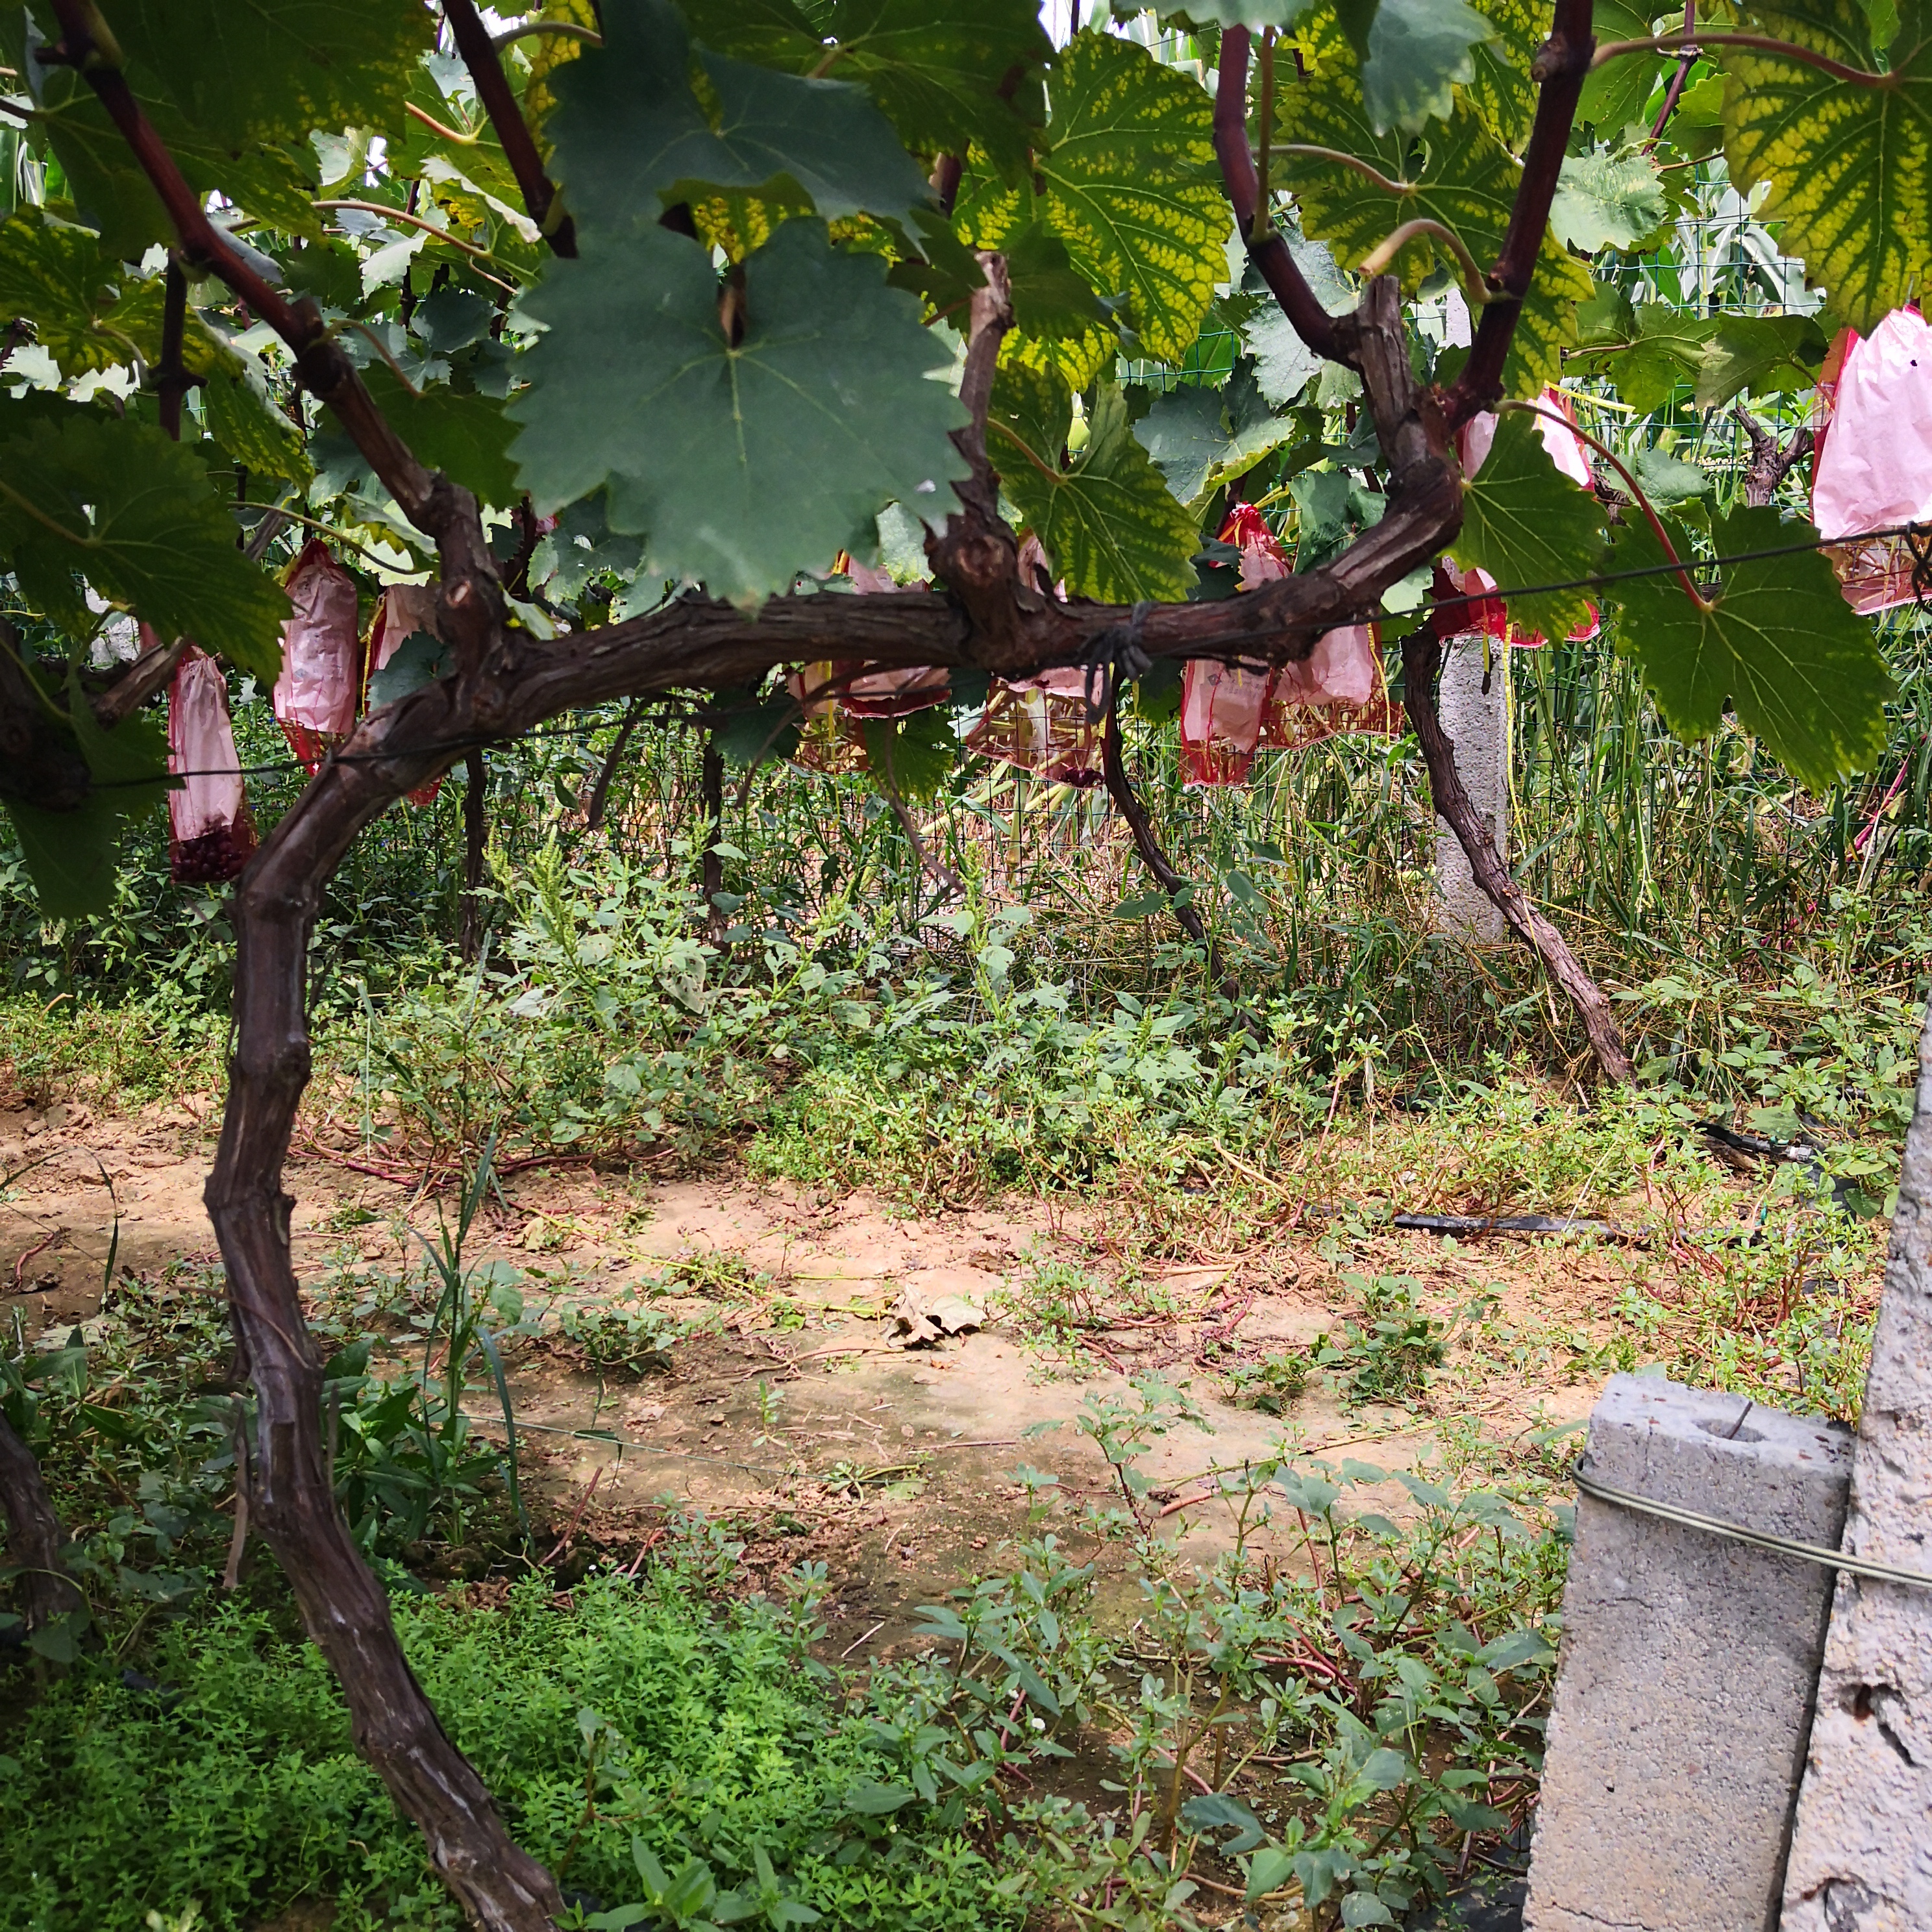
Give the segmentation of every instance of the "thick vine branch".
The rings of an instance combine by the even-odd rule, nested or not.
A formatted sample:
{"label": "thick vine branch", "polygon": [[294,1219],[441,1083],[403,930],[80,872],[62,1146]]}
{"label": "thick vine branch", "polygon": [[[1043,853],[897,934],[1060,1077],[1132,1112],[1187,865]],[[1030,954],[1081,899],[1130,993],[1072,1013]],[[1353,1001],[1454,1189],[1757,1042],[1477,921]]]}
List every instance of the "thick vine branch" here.
{"label": "thick vine branch", "polygon": [[444,0],[444,16],[522,193],[528,212],[557,256],[574,260],[578,253],[573,222],[544,169],[538,148],[501,64],[497,46],[470,0]]}
{"label": "thick vine branch", "polygon": [[1436,814],[1448,824],[1469,860],[1473,876],[1516,934],[1537,951],[1547,970],[1577,1010],[1592,1050],[1606,1076],[1621,1084],[1633,1084],[1635,1077],[1607,998],[1580,964],[1557,929],[1534,906],[1504,867],[1486,825],[1470,799],[1454,762],[1454,746],[1442,728],[1435,692],[1442,658],[1442,643],[1432,618],[1411,633],[1403,643],[1405,710],[1423,752]]}
{"label": "thick vine branch", "polygon": [[1252,262],[1262,273],[1292,326],[1307,346],[1325,358],[1353,366],[1343,332],[1318,300],[1295,262],[1285,240],[1267,219],[1247,130],[1246,101],[1250,34],[1245,27],[1226,29],[1222,37],[1214,116],[1214,144],[1237,224]]}
{"label": "thick vine branch", "polygon": [[1594,44],[1592,33],[1592,0],[1557,0],[1552,32],[1536,55],[1531,71],[1540,88],[1537,110],[1502,251],[1487,278],[1492,299],[1484,310],[1467,362],[1448,394],[1447,411],[1451,428],[1460,427],[1492,404],[1500,394],[1503,368],[1525,298],[1531,287],[1582,87],[1589,72]]}

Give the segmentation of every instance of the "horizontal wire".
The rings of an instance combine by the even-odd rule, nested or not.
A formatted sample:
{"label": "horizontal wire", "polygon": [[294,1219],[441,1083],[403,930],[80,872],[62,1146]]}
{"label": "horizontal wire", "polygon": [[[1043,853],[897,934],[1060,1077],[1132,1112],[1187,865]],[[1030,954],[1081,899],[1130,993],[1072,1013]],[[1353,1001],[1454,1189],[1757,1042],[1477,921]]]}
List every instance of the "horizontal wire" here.
{"label": "horizontal wire", "polygon": [[1572,1477],[1580,1492],[1594,1499],[1689,1528],[1866,1580],[1914,1588],[1932,1588],[1932,1574],[1883,1564],[1844,1552],[1748,1528],[1648,1498],[1602,1482],[1588,1472],[1580,1459],[1571,1468]]}

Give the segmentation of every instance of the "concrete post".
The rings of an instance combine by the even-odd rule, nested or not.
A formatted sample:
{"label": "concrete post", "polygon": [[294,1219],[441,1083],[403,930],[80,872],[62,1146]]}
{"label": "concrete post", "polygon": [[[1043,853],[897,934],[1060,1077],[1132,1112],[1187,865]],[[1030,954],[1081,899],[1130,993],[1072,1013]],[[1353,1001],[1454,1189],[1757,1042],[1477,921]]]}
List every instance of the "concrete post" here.
{"label": "concrete post", "polygon": [[[1828,1570],[1580,1496],[1530,1880],[1525,1932],[1766,1932],[1775,1925],[1790,1820],[1801,1774],[1832,1586]],[[1590,1472],[1606,1484],[1750,1528],[1836,1547],[1844,1514],[1852,1445],[1841,1427],[1754,1407],[1744,1397],[1688,1389],[1658,1378],[1613,1376],[1592,1415],[1587,1444]]]}
{"label": "concrete post", "polygon": [[[1843,1576],[1838,1582],[1784,1899],[1783,1932],[1922,1932],[1932,1924],[1932,1591]],[[1932,1012],[1921,1041],[1917,1106],[1906,1146],[1886,1276],[1856,1443],[1844,1549],[1850,1554],[1902,1568],[1932,1571]]]}
{"label": "concrete post", "polygon": [[[1508,864],[1509,745],[1506,699],[1508,645],[1490,639],[1486,675],[1484,639],[1478,635],[1450,639],[1444,644],[1438,704],[1443,728],[1454,745],[1456,766],[1476,812],[1489,827],[1505,868]],[[1451,829],[1439,818],[1436,822],[1436,869],[1444,928],[1474,944],[1499,944],[1509,936],[1504,915],[1476,884],[1466,856]]]}

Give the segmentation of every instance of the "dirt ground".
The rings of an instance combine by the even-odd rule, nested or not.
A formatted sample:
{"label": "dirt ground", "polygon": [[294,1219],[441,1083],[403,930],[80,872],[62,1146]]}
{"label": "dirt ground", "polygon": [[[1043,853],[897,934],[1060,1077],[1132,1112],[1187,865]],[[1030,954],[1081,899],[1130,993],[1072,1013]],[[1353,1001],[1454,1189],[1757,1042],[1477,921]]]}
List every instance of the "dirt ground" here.
{"label": "dirt ground", "polygon": [[[1151,1370],[1188,1388],[1208,1426],[1174,1428],[1144,1462],[1164,1524],[1207,1554],[1226,1534],[1223,1505],[1202,1502],[1208,1470],[1265,1456],[1285,1438],[1306,1450],[1408,1468],[1429,1457],[1446,1429],[1471,1429],[1499,1444],[1586,1415],[1605,1373],[1603,1314],[1641,1261],[1629,1251],[1564,1241],[1453,1244],[1420,1233],[1354,1238],[1346,1260],[1324,1258],[1320,1222],[1120,1284],[1092,1214],[1018,1199],[968,1212],[910,1217],[863,1193],[810,1195],[725,1172],[694,1178],[596,1170],[586,1162],[508,1173],[474,1230],[464,1258],[512,1264],[540,1334],[508,1352],[527,1477],[566,1544],[612,1553],[644,1547],[667,1503],[730,1517],[749,1540],[746,1564],[768,1573],[807,1558],[828,1563],[830,1651],[875,1657],[913,1639],[912,1611],[992,1566],[999,1544],[1027,1520],[1020,1466],[1052,1474],[1068,1501],[1118,1496],[1113,1474],[1092,1441],[1070,1425],[1088,1398],[1131,1397],[1130,1378]],[[149,1274],[216,1257],[200,1195],[213,1143],[214,1102],[196,1098],[129,1118],[104,1118],[84,1107],[0,1114],[0,1170],[18,1175],[0,1208],[0,1322],[30,1343],[96,1318],[105,1262]],[[1317,1379],[1276,1414],[1230,1402],[1225,1373],[1319,1336],[1351,1298],[1342,1269],[1418,1279],[1425,1306],[1446,1316],[1482,1297],[1488,1312],[1415,1406],[1345,1406]],[[314,1150],[290,1161],[296,1266],[318,1307],[366,1306],[422,1260],[410,1228],[435,1231],[439,1204],[404,1184]],[[561,1312],[615,1306],[696,1325],[656,1366],[598,1374],[555,1329]],[[1040,1269],[1059,1262],[1120,1288],[1094,1298],[1105,1322],[1070,1356],[1040,1319]],[[891,1312],[903,1296],[922,1305],[954,1296],[982,1317],[979,1328],[926,1346],[902,1346]],[[488,1426],[491,1399],[478,1390],[472,1411]]]}

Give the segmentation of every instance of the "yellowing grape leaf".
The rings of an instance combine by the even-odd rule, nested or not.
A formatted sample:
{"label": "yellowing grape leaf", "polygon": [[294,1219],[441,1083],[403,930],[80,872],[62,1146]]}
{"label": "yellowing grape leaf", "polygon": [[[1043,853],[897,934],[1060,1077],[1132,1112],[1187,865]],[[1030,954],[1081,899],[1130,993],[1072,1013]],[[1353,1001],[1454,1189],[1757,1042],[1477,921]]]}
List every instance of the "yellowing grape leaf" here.
{"label": "yellowing grape leaf", "polygon": [[[1869,621],[1849,609],[1827,557],[1814,548],[1724,566],[1722,586],[1706,610],[1694,604],[1674,572],[1624,578],[1613,586],[1618,650],[1635,661],[1668,724],[1686,742],[1704,738],[1720,727],[1727,700],[1739,718],[1799,781],[1817,792],[1876,763],[1888,741],[1884,706],[1894,690]],[[1816,533],[1805,523],[1783,520],[1773,508],[1742,508],[1712,520],[1712,538],[1719,556],[1803,543]],[[1618,537],[1614,564],[1621,571],[1666,561],[1646,520],[1633,517]]]}
{"label": "yellowing grape leaf", "polygon": [[436,17],[417,0],[112,0],[110,22],[134,76],[157,76],[188,124],[224,146],[237,151],[251,143],[303,141],[314,128],[334,133],[350,126],[388,131],[403,119],[403,104],[423,56],[434,46]]}
{"label": "yellowing grape leaf", "polygon": [[[1396,132],[1378,134],[1364,104],[1356,56],[1332,11],[1324,10],[1305,29],[1312,70],[1307,81],[1298,81],[1292,64],[1278,64],[1276,126],[1280,141],[1359,158],[1400,189],[1392,193],[1342,163],[1306,154],[1281,153],[1277,178],[1296,194],[1307,235],[1330,242],[1343,266],[1357,267],[1400,224],[1425,216],[1451,229],[1485,268],[1499,255],[1522,170],[1466,101],[1459,102],[1448,122],[1431,125],[1425,142]],[[1562,350],[1575,341],[1575,304],[1594,292],[1588,269],[1546,232],[1516,329],[1506,380],[1513,394],[1531,394],[1558,376]],[[1440,244],[1421,236],[1402,249],[1396,264],[1406,292],[1413,293],[1438,261]]]}
{"label": "yellowing grape leaf", "polygon": [[129,362],[134,352],[130,344],[104,322],[118,292],[93,234],[22,207],[0,225],[0,315],[32,322],[36,339],[69,376]]}
{"label": "yellowing grape leaf", "polygon": [[895,500],[940,518],[964,466],[949,439],[964,413],[938,373],[950,365],[946,346],[921,326],[917,299],[885,285],[883,259],[835,250],[821,222],[791,220],[745,262],[745,331],[735,344],[725,333],[709,251],[652,224],[628,235],[586,236],[580,260],[553,262],[524,307],[546,331],[523,359],[531,381],[507,406],[520,429],[512,452],[524,485],[546,512],[604,489],[612,530],[644,536],[650,568],[662,577],[702,581],[716,595],[746,605],[789,588],[799,572],[824,572],[841,548],[872,549],[878,512]]}
{"label": "yellowing grape leaf", "polygon": [[1126,320],[1144,356],[1178,362],[1198,334],[1218,282],[1227,275],[1226,246],[1232,220],[1211,146],[1212,101],[1194,78],[1156,62],[1143,46],[1089,30],[1064,50],[1052,80],[1047,153],[1036,163],[1042,188],[1036,198],[1030,184],[1009,190],[986,172],[970,179],[956,211],[956,227],[974,246],[994,249],[1036,220],[1064,242],[1072,264],[1101,297],[1126,296]]}
{"label": "yellowing grape leaf", "polygon": [[1072,594],[1117,602],[1180,600],[1196,580],[1190,561],[1198,544],[1195,520],[1169,492],[1127,422],[1124,398],[1117,386],[1106,384],[1098,392],[1086,446],[1068,468],[1061,463],[1071,420],[1071,392],[1054,371],[1012,364],[999,370],[988,420],[988,451],[1007,495],[1039,540]]}
{"label": "yellowing grape leaf", "polygon": [[[1744,193],[1764,179],[1772,184],[1761,218],[1781,224],[1780,247],[1804,260],[1808,279],[1826,287],[1832,312],[1862,331],[1932,284],[1932,6],[1925,0],[1900,0],[1881,85],[1854,86],[1788,57],[1758,49],[1724,48],[1725,154],[1732,182]],[[1790,4],[1755,4],[1748,9],[1747,26],[1868,72],[1879,66],[1869,14],[1860,0],[1792,0]]]}
{"label": "yellowing grape leaf", "polygon": [[[1527,141],[1534,118],[1538,90],[1531,76],[1532,63],[1550,23],[1548,13],[1534,0],[1477,0],[1478,9],[1489,20],[1495,35],[1472,48],[1473,74],[1464,94],[1486,128],[1507,149],[1520,157]],[[1600,0],[1597,10],[1600,16],[1606,0]],[[1604,32],[1600,21],[1596,30],[1600,39]]]}

